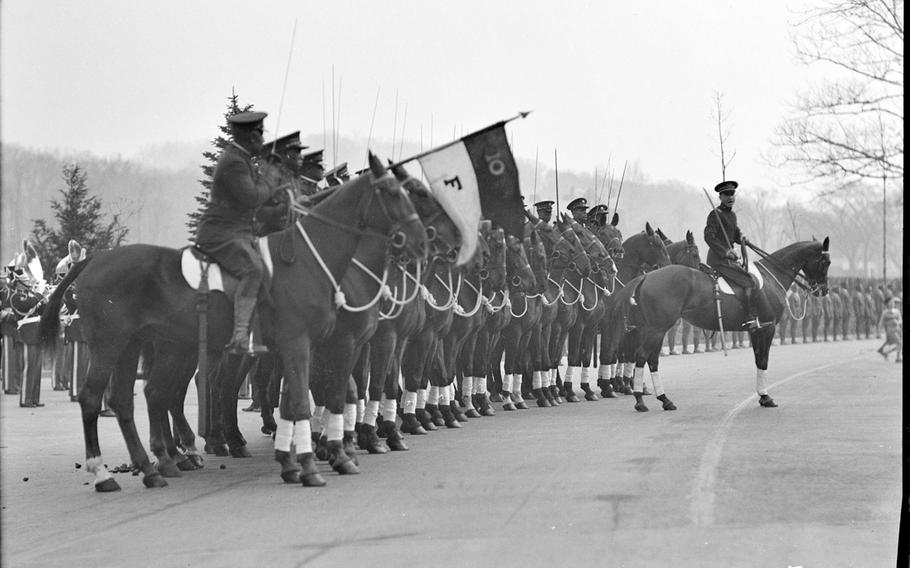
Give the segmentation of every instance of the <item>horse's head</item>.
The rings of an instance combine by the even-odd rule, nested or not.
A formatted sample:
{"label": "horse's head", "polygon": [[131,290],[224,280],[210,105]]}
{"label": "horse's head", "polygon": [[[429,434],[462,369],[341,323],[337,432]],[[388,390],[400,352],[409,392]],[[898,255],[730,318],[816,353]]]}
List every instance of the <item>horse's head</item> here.
{"label": "horse's head", "polygon": [[[562,225],[563,229],[561,233],[562,237],[571,245],[573,252],[573,261],[575,265],[575,270],[583,276],[587,276],[592,269],[592,263],[579,237],[570,224],[566,223]],[[571,264],[568,268],[572,269]]]}
{"label": "horse's head", "polygon": [[802,270],[805,275],[812,293],[817,296],[825,296],[828,292],[827,272],[831,263],[829,249],[829,238],[825,237],[824,241],[820,244],[816,239],[811,242],[811,254],[809,258],[803,266]]}
{"label": "horse's head", "polygon": [[650,223],[646,223],[644,231],[629,238],[623,243],[627,264],[634,264],[643,267],[663,267],[670,265],[670,259],[665,245],[659,234],[651,228]]}
{"label": "horse's head", "polygon": [[460,234],[456,226],[449,216],[422,182],[408,173],[400,164],[391,168],[394,175],[408,193],[417,213],[426,229],[427,237],[430,247],[429,254],[446,259],[451,262],[456,261],[460,239]]}
{"label": "horse's head", "polygon": [[507,248],[506,253],[506,272],[510,286],[524,293],[534,293],[538,288],[538,284],[534,273],[532,270],[526,249],[521,240],[509,234],[506,244]]}
{"label": "horse's head", "polygon": [[547,251],[542,238],[537,230],[532,230],[524,240],[524,245],[527,257],[531,268],[534,273],[537,285],[535,292],[540,293],[544,291],[546,284],[546,276],[548,269]]}
{"label": "horse's head", "polygon": [[576,237],[574,243],[566,239],[561,232],[552,225],[547,223],[539,222],[536,228],[538,234],[541,238],[546,251],[550,270],[580,270],[586,273],[590,270],[590,263]]}
{"label": "horse's head", "polygon": [[588,229],[578,223],[573,223],[572,227],[579,239],[591,263],[591,271],[599,274],[605,271],[608,272],[611,268],[615,271],[615,265],[603,243]]}
{"label": "horse's head", "polygon": [[673,264],[686,266],[697,269],[701,263],[699,250],[691,231],[687,231],[686,238],[684,241],[672,242],[668,245],[666,245],[667,251]]}
{"label": "horse's head", "polygon": [[[622,243],[623,241],[621,232],[614,223],[596,227],[596,235],[604,245],[610,255],[614,260],[623,258],[624,254]],[[614,220],[618,220],[618,216],[614,214]]]}
{"label": "horse's head", "polygon": [[427,254],[427,234],[412,202],[395,177],[389,173],[378,158],[370,151],[369,156],[370,170],[342,185],[369,183],[369,197],[361,202],[361,210],[357,212],[361,228],[369,227],[376,231],[390,236],[390,243],[393,248],[401,250],[413,258],[421,260],[425,259]]}

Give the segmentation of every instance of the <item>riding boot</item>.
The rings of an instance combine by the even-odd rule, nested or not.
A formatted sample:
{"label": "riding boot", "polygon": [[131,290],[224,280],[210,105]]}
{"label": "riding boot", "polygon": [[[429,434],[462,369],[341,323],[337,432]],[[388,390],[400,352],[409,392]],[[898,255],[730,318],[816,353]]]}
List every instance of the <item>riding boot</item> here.
{"label": "riding boot", "polygon": [[250,332],[250,324],[257,302],[257,297],[235,296],[234,307],[234,328],[231,340],[226,347],[231,354],[248,354],[253,355],[267,351],[266,347],[262,345],[255,345],[251,343]]}
{"label": "riding boot", "polygon": [[744,300],[746,312],[749,318],[743,325],[743,327],[748,327],[749,331],[754,331],[760,327],[760,323],[757,311],[754,305],[753,296],[755,292],[753,288],[745,288],[745,293]]}

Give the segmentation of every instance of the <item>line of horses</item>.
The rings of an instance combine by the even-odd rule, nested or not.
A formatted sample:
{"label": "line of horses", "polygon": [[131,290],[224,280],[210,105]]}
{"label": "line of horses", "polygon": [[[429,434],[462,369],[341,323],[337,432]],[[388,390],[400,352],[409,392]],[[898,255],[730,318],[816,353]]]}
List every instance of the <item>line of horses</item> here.
{"label": "line of horses", "polygon": [[[458,428],[467,418],[493,414],[492,401],[501,401],[503,410],[525,409],[528,395],[541,407],[578,400],[576,385],[588,401],[620,391],[636,395],[636,409],[644,411],[643,365],[649,363],[655,394],[667,410],[674,409],[659,380],[658,360],[662,335],[681,317],[705,329],[719,329],[713,277],[699,270],[700,258],[692,234],[675,244],[650,226],[624,240],[615,224],[587,228],[565,217],[548,224],[529,215],[522,239],[483,223],[477,252],[466,266],[454,266],[460,234],[424,185],[399,167],[390,172],[371,153],[369,170],[313,200],[294,224],[263,239],[272,269],[267,302],[260,308],[263,338],[271,351],[257,360],[224,352],[232,322],[231,301],[222,293],[209,293],[204,330],[199,328],[199,293],[188,286],[181,272],[179,250],[140,244],[100,252],[74,265],[50,296],[40,324],[44,338],[57,334],[59,311],[67,289],[75,285],[83,333],[92,356],[80,394],[87,463],[99,492],[120,489],[102,461],[96,423],[106,387],[133,464],[147,487],[165,487],[167,478],[202,466],[202,458],[183,408],[188,385],[196,374],[206,450],[219,455],[250,456],[237,421],[237,388],[254,365],[265,431],[275,437],[275,455],[284,481],[310,487],[326,484],[315,463],[325,458],[340,475],[360,472],[354,444],[371,453],[408,449],[402,434],[421,435],[441,427]],[[780,319],[785,292],[800,273],[811,293],[825,294],[828,240],[795,243],[756,262],[767,275],[763,290]],[[145,358],[152,462],[136,432],[132,396],[140,354]],[[770,401],[763,382],[774,326],[752,333],[759,395]],[[744,318],[737,298],[720,297],[724,329],[736,329]],[[212,365],[206,376],[198,376],[200,330],[206,339],[203,355]],[[565,355],[568,365],[559,390],[556,369]]]}

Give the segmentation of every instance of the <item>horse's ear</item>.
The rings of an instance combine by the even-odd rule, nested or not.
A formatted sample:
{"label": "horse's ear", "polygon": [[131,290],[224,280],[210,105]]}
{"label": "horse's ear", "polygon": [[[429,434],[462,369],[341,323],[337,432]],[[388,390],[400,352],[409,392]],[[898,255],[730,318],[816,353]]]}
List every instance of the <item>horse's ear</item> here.
{"label": "horse's ear", "polygon": [[385,175],[386,170],[381,161],[376,155],[369,151],[368,153],[369,163],[371,171],[375,178],[379,178]]}
{"label": "horse's ear", "polygon": [[657,228],[656,233],[657,231],[658,236],[663,240],[667,240],[667,238],[665,234],[663,233],[661,228]]}
{"label": "horse's ear", "polygon": [[694,238],[693,233],[689,229],[686,234],[686,240],[688,244],[694,244]]}
{"label": "horse's ear", "polygon": [[403,182],[412,176],[404,169],[403,165],[399,164],[394,166],[391,159],[387,159],[388,163],[391,170],[394,175],[399,182]]}
{"label": "horse's ear", "polygon": [[646,222],[646,225],[645,230],[648,235],[651,236],[655,233],[654,232],[649,222]]}
{"label": "horse's ear", "polygon": [[825,238],[822,245],[822,250],[824,251],[828,251],[829,249],[829,237],[825,237]]}
{"label": "horse's ear", "polygon": [[614,227],[618,225],[619,220],[619,216],[618,213],[614,213],[611,223]]}

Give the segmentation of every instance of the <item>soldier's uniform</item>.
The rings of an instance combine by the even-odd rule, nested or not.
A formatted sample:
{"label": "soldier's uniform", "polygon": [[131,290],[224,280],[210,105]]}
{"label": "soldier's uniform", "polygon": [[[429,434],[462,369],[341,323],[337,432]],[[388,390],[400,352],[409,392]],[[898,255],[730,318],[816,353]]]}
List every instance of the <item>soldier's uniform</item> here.
{"label": "soldier's uniform", "polygon": [[601,227],[606,225],[609,212],[608,206],[604,204],[598,204],[591,208],[587,213],[587,226],[592,227]]}
{"label": "soldier's uniform", "polygon": [[[745,307],[752,327],[758,327],[760,312],[754,305],[755,301],[761,302],[762,295],[753,293],[756,285],[752,276],[737,262],[735,249],[732,248],[733,244],[743,244],[743,238],[739,228],[736,215],[732,208],[722,204],[708,214],[704,231],[704,239],[709,248],[706,263],[713,268],[732,284],[742,287],[745,292]],[[715,185],[715,191],[721,194],[734,193],[739,184],[734,181],[728,180]]]}
{"label": "soldier's uniform", "polygon": [[312,196],[320,191],[319,183],[323,180],[324,176],[323,155],[324,151],[321,149],[303,154],[302,159],[299,177],[301,184],[301,193],[305,196]]}
{"label": "soldier's uniform", "polygon": [[[234,329],[230,345],[232,351],[239,352],[244,350],[243,345],[249,337],[249,326],[265,268],[255,245],[253,225],[255,210],[271,196],[269,184],[260,175],[253,161],[253,153],[233,140],[222,152],[215,167],[210,199],[198,223],[196,238],[196,246],[214,258],[227,271],[240,279],[234,303]],[[262,112],[243,112],[228,118],[235,138],[239,136],[254,141],[249,143],[256,153],[261,149],[262,123],[267,114]]]}
{"label": "soldier's uniform", "polygon": [[346,161],[325,173],[325,179],[329,187],[333,187],[342,184],[350,179],[347,162]]}
{"label": "soldier's uniform", "polygon": [[554,201],[550,200],[543,200],[533,204],[537,212],[537,215],[540,220],[548,223],[552,220],[552,216]]}
{"label": "soldier's uniform", "polygon": [[855,336],[858,341],[862,336],[863,330],[866,330],[866,337],[868,337],[868,316],[866,307],[865,296],[860,284],[857,284],[851,295],[851,302],[853,307],[854,319]]}
{"label": "soldier's uniform", "polygon": [[288,226],[291,221],[292,204],[303,195],[303,182],[300,176],[301,160],[300,151],[308,147],[301,145],[299,130],[263,145],[262,154],[264,159],[268,160],[275,170],[276,180],[276,186],[269,198],[257,210],[255,216],[256,221],[255,232],[257,236],[262,236],[282,229]]}

